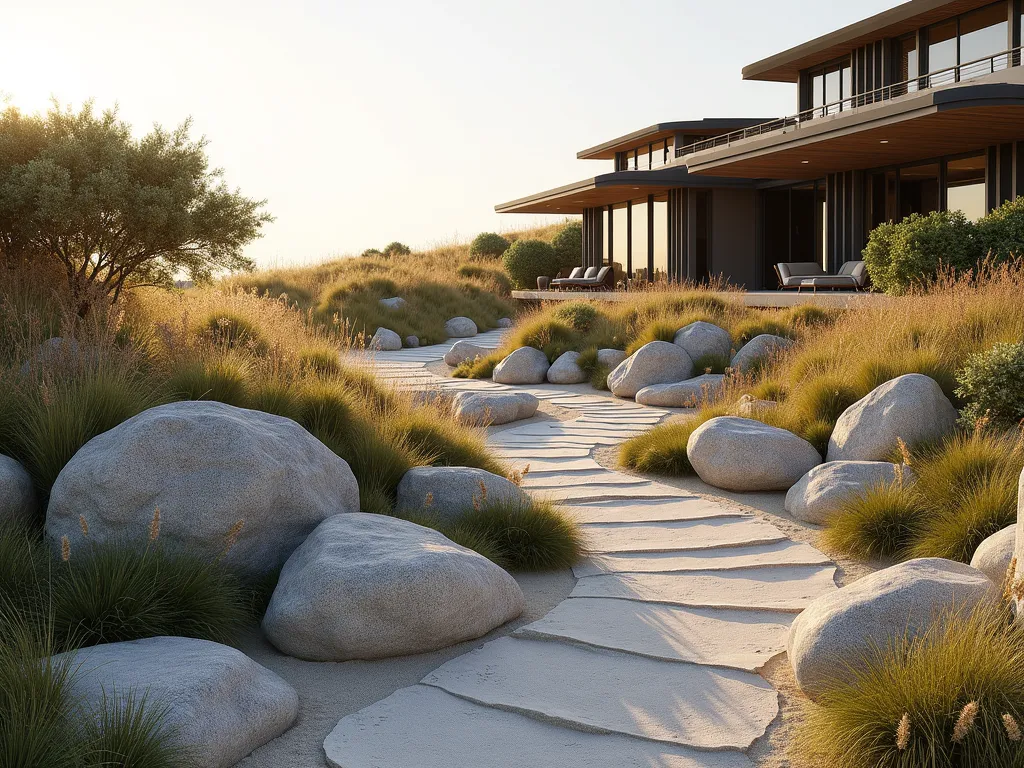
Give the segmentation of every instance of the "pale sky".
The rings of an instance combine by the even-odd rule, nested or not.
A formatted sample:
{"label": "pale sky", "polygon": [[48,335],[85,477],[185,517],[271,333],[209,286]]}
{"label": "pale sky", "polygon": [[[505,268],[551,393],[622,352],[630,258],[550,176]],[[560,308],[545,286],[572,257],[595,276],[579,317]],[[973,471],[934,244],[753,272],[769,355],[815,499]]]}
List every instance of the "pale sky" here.
{"label": "pale sky", "polygon": [[170,127],[192,116],[196,134],[208,136],[210,157],[246,195],[265,199],[276,220],[247,252],[263,266],[313,262],[398,240],[420,247],[543,222],[545,217],[495,215],[493,205],[610,170],[611,161],[577,161],[578,150],[654,123],[712,116],[775,116],[795,112],[795,86],[741,81],[742,66],[897,4],[896,0],[859,0],[843,3],[802,0],[711,2],[707,0],[452,0],[266,1],[3,0],[4,41],[0,48],[0,89],[14,105],[32,111],[45,108],[51,96],[76,106],[91,97],[100,108],[119,103],[122,115],[140,134],[155,122]]}

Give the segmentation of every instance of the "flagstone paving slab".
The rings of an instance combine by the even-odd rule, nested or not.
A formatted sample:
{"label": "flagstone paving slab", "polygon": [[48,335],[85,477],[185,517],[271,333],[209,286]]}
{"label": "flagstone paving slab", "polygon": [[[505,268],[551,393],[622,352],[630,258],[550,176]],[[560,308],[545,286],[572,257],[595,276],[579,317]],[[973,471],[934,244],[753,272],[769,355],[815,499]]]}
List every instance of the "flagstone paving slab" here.
{"label": "flagstone paving slab", "polygon": [[695,607],[753,609],[800,612],[814,599],[837,589],[834,580],[835,568],[830,566],[784,566],[730,571],[673,573],[617,574],[589,576],[579,580],[570,597],[582,598],[614,598]]}
{"label": "flagstone paving slab", "polygon": [[678,496],[671,498],[639,499],[629,500],[618,499],[598,501],[583,505],[568,505],[563,508],[581,523],[616,523],[666,522],[724,517],[750,517],[750,513],[716,502],[712,502],[699,497]]}
{"label": "flagstone paving slab", "polygon": [[753,763],[739,752],[706,752],[622,736],[571,730],[522,715],[472,703],[433,687],[418,685],[401,689],[385,699],[341,720],[323,744],[329,766],[338,768],[752,768]]}
{"label": "flagstone paving slab", "polygon": [[828,557],[809,545],[786,539],[771,543],[749,546],[735,546],[685,551],[650,553],[611,553],[593,554],[573,567],[574,575],[578,578],[609,573],[675,573],[695,571],[734,570],[772,566],[801,565],[824,565],[832,563]]}
{"label": "flagstone paving slab", "polygon": [[739,518],[724,517],[692,521],[648,522],[642,523],[600,523],[583,525],[582,531],[586,548],[591,552],[658,552],[765,543],[787,539],[783,533],[766,521],[751,517]]}
{"label": "flagstone paving slab", "polygon": [[755,671],[783,650],[794,615],[779,612],[725,610],[690,608],[611,599],[570,599],[562,602],[541,619],[516,631],[515,636],[531,638],[561,638],[600,647],[674,661],[682,661]]}
{"label": "flagstone paving slab", "polygon": [[672,662],[567,644],[506,637],[452,660],[426,676],[422,682],[476,702],[531,715],[564,724],[706,749],[745,749],[763,733],[778,711],[777,694],[771,686],[757,675],[741,671]]}

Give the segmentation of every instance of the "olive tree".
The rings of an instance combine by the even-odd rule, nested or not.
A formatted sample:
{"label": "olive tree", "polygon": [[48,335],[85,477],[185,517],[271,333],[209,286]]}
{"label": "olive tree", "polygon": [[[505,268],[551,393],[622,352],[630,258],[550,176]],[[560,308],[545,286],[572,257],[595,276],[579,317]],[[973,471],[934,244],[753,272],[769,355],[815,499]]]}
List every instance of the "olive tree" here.
{"label": "olive tree", "polygon": [[263,209],[265,201],[253,200],[227,187],[220,171],[209,166],[205,139],[191,140],[189,121],[170,131],[157,126],[140,138],[135,138],[129,125],[119,119],[115,109],[96,114],[90,102],[76,112],[54,104],[46,114],[26,115],[11,107],[0,113],[0,258],[8,263],[56,260],[64,270],[69,291],[83,313],[97,297],[105,296],[115,301],[128,289],[140,286],[170,286],[178,274],[203,283],[222,270],[252,270],[253,264],[243,253],[243,247],[261,235],[261,227],[273,219]]}

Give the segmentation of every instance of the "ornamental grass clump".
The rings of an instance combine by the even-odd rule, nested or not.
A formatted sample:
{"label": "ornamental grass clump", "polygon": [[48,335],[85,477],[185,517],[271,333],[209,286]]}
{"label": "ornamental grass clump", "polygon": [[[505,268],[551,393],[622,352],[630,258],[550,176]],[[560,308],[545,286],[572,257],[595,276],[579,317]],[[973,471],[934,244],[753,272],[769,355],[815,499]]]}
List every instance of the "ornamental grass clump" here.
{"label": "ornamental grass clump", "polygon": [[845,498],[828,521],[822,535],[826,547],[859,559],[869,560],[905,558],[909,548],[924,528],[926,515],[918,497],[904,482],[873,486],[860,494]]}
{"label": "ornamental grass clump", "polygon": [[796,767],[829,766],[841,768],[950,768],[964,766],[1016,768],[1024,764],[1020,726],[1024,712],[1024,635],[1001,605],[987,605],[971,613],[947,614],[915,639],[902,638],[870,655],[865,666],[849,682],[835,682],[816,702],[801,701],[802,716],[788,752]]}

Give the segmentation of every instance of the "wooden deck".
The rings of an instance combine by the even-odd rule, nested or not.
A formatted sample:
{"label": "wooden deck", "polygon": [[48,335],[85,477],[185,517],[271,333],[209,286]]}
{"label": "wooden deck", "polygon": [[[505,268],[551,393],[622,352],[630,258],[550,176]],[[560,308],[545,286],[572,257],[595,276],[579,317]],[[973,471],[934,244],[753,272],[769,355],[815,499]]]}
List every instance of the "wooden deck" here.
{"label": "wooden deck", "polygon": [[[715,294],[725,298],[740,298],[747,307],[782,308],[805,304],[812,304],[823,307],[844,308],[885,301],[887,297],[882,294],[822,291],[817,293],[789,291],[745,291],[741,292],[723,292]],[[643,293],[618,291],[607,292],[555,291],[524,290],[512,292],[513,298],[524,301],[555,301],[590,300],[608,302],[628,301],[644,294]],[[659,292],[650,292],[649,295],[655,296]]]}

